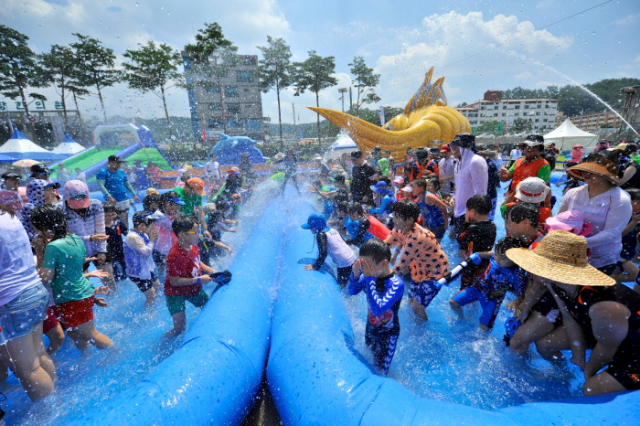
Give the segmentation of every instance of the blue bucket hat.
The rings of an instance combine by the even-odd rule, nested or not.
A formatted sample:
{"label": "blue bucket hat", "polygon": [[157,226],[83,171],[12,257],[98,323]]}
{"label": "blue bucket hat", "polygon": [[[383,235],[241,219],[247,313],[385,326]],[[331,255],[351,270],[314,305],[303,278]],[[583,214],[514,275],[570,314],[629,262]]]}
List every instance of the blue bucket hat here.
{"label": "blue bucket hat", "polygon": [[315,212],[317,213],[313,213],[309,216],[306,224],[303,224],[300,226],[304,229],[313,229],[315,233],[320,232],[327,232],[330,228],[326,225],[326,220],[323,214]]}
{"label": "blue bucket hat", "polygon": [[379,181],[374,185],[370,186],[371,190],[377,193],[387,195],[391,195],[392,193],[388,188],[387,182],[383,181]]}

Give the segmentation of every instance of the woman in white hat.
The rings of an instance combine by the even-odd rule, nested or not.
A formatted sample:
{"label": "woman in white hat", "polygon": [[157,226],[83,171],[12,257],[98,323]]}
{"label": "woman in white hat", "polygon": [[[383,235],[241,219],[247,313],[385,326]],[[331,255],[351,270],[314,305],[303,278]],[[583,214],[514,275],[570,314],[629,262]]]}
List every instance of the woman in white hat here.
{"label": "woman in white hat", "polygon": [[[548,301],[555,303],[563,321],[535,343],[542,356],[551,356],[562,350],[572,349],[571,362],[583,369],[585,380],[583,391],[585,395],[592,395],[640,389],[640,296],[590,265],[587,256],[587,243],[585,238],[566,231],[551,231],[534,250],[516,248],[507,251],[506,256],[523,269],[533,275],[533,283],[528,293],[545,293]],[[534,333],[541,330],[529,330],[526,321],[515,334]],[[590,357],[586,361],[586,349],[592,349]]]}

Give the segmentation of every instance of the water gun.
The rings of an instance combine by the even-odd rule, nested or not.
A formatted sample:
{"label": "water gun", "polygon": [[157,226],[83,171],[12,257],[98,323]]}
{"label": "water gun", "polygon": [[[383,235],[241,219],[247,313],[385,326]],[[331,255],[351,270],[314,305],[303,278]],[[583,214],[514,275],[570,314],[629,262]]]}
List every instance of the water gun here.
{"label": "water gun", "polygon": [[482,262],[482,258],[480,257],[479,253],[474,253],[459,264],[452,269],[448,274],[438,280],[434,281],[434,284],[437,289],[441,289],[444,284],[448,286],[451,281],[455,280],[460,273],[466,268],[473,265],[478,265]]}
{"label": "water gun", "polygon": [[370,223],[370,226],[367,231],[375,237],[383,241],[387,238],[391,231],[381,222],[373,216],[366,216]]}

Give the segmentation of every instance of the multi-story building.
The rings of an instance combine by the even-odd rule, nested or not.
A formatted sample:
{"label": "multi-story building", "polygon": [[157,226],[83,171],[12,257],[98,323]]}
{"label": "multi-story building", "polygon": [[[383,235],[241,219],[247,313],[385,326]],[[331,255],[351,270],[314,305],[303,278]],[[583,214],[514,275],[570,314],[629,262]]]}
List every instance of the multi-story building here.
{"label": "multi-story building", "polygon": [[557,127],[568,118],[577,127],[584,131],[597,134],[602,127],[611,128],[617,128],[621,126],[621,121],[618,116],[607,109],[601,112],[580,115],[569,117],[565,116],[561,111],[557,114],[555,122]]}
{"label": "multi-story building", "polygon": [[502,99],[502,91],[486,91],[483,99],[456,109],[462,113],[469,121],[471,127],[477,127],[489,121],[494,121],[503,122],[511,126],[514,120],[519,119],[531,120],[532,127],[542,132],[550,130],[554,128],[555,116],[557,112],[558,99]]}
{"label": "multi-story building", "polygon": [[[215,73],[199,72],[198,65],[193,64],[187,52],[182,51],[185,70],[192,88],[188,92],[193,130],[195,138],[210,139],[215,138],[217,133],[223,133],[234,136],[244,135],[256,140],[264,140],[268,128],[263,123],[263,116],[261,98],[261,91],[258,85],[257,67],[258,59],[257,55],[238,55],[239,64],[228,71],[225,75],[219,76]],[[215,64],[207,64],[207,67],[215,67]]]}

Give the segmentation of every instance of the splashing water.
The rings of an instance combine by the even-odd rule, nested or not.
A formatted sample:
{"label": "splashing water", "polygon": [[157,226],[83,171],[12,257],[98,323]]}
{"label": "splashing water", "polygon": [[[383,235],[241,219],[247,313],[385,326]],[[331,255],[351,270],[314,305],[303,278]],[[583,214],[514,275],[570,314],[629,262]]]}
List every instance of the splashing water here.
{"label": "splashing water", "polygon": [[545,64],[518,53],[501,47],[494,44],[488,44],[491,48],[497,51],[520,59],[529,61],[537,66],[542,67],[566,79],[596,99],[617,116],[637,135],[640,135],[631,124],[624,119],[617,111],[598,96],[583,85],[570,77],[547,64]]}

